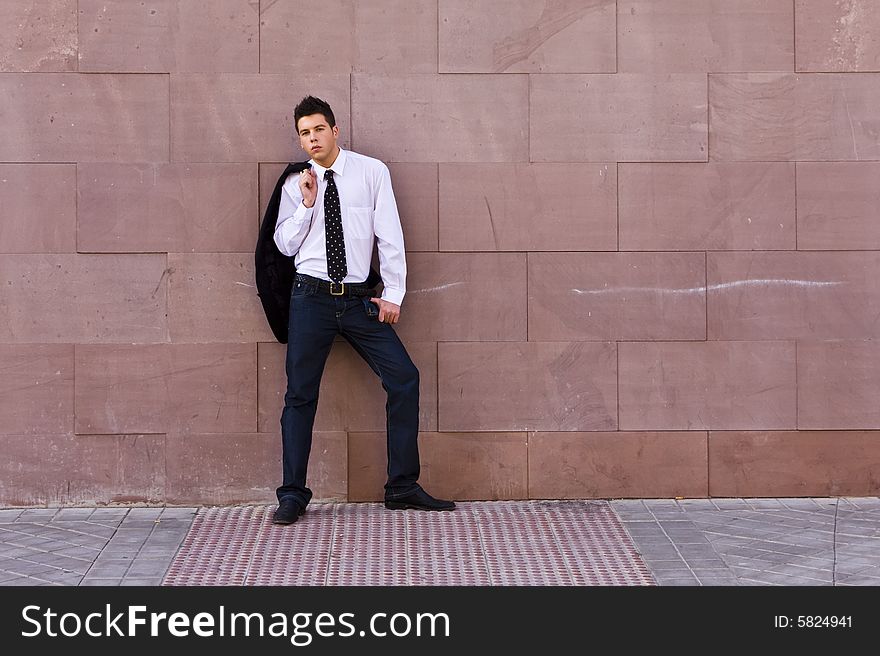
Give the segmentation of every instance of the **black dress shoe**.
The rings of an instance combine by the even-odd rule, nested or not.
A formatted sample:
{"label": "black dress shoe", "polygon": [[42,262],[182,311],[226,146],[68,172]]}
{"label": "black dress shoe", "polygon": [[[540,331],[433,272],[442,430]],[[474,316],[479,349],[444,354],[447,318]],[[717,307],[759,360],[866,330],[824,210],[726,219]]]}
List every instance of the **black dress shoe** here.
{"label": "black dress shoe", "polygon": [[304,514],[305,510],[295,499],[289,498],[283,498],[280,502],[278,507],[274,513],[272,521],[275,524],[288,525],[296,522],[299,517]]}
{"label": "black dress shoe", "polygon": [[385,507],[388,509],[397,510],[412,509],[428,511],[450,511],[455,509],[455,503],[451,501],[436,499],[423,490],[419,489],[413,493],[404,497],[385,500]]}

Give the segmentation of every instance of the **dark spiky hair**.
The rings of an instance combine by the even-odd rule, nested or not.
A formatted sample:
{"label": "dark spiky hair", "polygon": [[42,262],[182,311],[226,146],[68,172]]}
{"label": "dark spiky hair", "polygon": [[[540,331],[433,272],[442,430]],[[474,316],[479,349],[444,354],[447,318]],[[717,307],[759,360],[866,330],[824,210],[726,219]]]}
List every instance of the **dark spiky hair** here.
{"label": "dark spiky hair", "polygon": [[322,114],[331,128],[335,127],[336,123],[334,114],[329,104],[323,100],[310,95],[303,98],[296,106],[294,112],[294,121],[295,129],[298,133],[298,122],[302,117],[314,114]]}

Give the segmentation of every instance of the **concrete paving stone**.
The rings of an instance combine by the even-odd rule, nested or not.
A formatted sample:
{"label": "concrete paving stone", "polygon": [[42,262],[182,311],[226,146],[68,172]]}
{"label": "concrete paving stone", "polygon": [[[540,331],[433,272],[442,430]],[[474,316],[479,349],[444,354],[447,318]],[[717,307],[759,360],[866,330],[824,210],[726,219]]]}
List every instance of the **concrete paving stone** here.
{"label": "concrete paving stone", "polygon": [[95,561],[95,563],[104,563],[113,562],[122,563],[134,561],[136,554],[132,553],[115,553],[104,550]]}
{"label": "concrete paving stone", "polygon": [[835,585],[848,586],[876,586],[880,585],[880,578],[860,575],[855,576],[837,577],[835,581]]}
{"label": "concrete paving stone", "polygon": [[691,550],[687,548],[687,545],[679,545],[679,551],[683,559],[690,564],[695,561],[708,560],[716,559],[720,560],[718,552],[711,547],[705,549]]}
{"label": "concrete paving stone", "polygon": [[638,551],[642,556],[644,558],[660,560],[683,560],[678,550],[671,546],[667,547],[647,547],[637,544]]}
{"label": "concrete paving stone", "polygon": [[658,585],[663,586],[695,586],[699,585],[699,582],[695,576],[662,576],[657,578]]}
{"label": "concrete paving stone", "polygon": [[164,545],[168,545],[181,542],[187,535],[188,531],[174,530],[170,530],[166,531],[154,531],[147,539],[146,544]]}
{"label": "concrete paving stone", "polygon": [[674,521],[677,520],[686,520],[688,519],[686,511],[682,508],[677,507],[673,508],[651,508],[651,514],[658,520]]}
{"label": "concrete paving stone", "polygon": [[127,518],[134,519],[156,519],[161,516],[164,508],[158,507],[134,507],[129,509]]}
{"label": "concrete paving stone", "polygon": [[146,552],[157,553],[155,552],[175,553],[180,547],[184,540],[182,538],[174,541],[158,541],[148,540],[141,549],[142,552]]}
{"label": "concrete paving stone", "polygon": [[647,508],[642,499],[614,499],[609,502],[614,510],[623,509],[630,510],[637,509],[644,510]]}
{"label": "concrete paving stone", "polygon": [[753,547],[754,548],[763,551],[785,554],[792,556],[817,556],[831,551],[833,546],[830,542],[826,543],[818,543],[814,541],[806,541],[802,544],[793,543],[789,541],[785,542],[775,541],[763,541]]}
{"label": "concrete paving stone", "polygon": [[726,567],[726,562],[722,555],[718,552],[714,552],[710,555],[705,557],[689,558],[687,560],[688,564],[692,566],[712,567],[721,566]]}
{"label": "concrete paving stone", "polygon": [[672,542],[679,544],[709,544],[709,539],[705,534],[697,529],[666,529],[666,533]]}
{"label": "concrete paving stone", "polygon": [[189,531],[189,526],[157,526],[155,530],[150,535],[149,539],[164,540],[178,540],[185,536]]}
{"label": "concrete paving stone", "polygon": [[37,576],[43,573],[53,571],[53,568],[41,563],[30,563],[26,561],[19,560],[12,563],[8,563],[4,565],[4,570],[27,576]]}
{"label": "concrete paving stone", "polygon": [[846,562],[854,566],[863,566],[880,567],[880,556],[876,555],[851,555],[841,550],[838,550],[838,562]]}
{"label": "concrete paving stone", "polygon": [[31,536],[41,538],[53,542],[64,542],[68,537],[78,535],[83,535],[83,533],[71,530],[57,529],[53,527],[48,527],[45,529],[38,527],[29,532]]}
{"label": "concrete paving stone", "polygon": [[0,523],[5,523],[14,521],[20,516],[23,511],[20,509],[0,509]]}
{"label": "concrete paving stone", "polygon": [[119,554],[107,553],[106,551],[102,553],[100,558],[95,559],[94,566],[108,566],[112,565],[129,567],[133,563],[137,555],[135,554]]}
{"label": "concrete paving stone", "polygon": [[811,499],[818,505],[822,508],[833,510],[838,503],[837,499],[832,497],[827,498],[825,497],[812,497]]}
{"label": "concrete paving stone", "polygon": [[134,560],[139,562],[143,560],[152,561],[157,561],[171,563],[177,554],[177,549],[173,552],[139,552]]}
{"label": "concrete paving stone", "polygon": [[124,578],[120,584],[122,586],[159,586],[162,582],[162,577],[141,577],[139,578]]}
{"label": "concrete paving stone", "polygon": [[717,578],[726,577],[735,578],[731,570],[725,566],[720,567],[692,567],[691,570],[698,578],[710,577]]}
{"label": "concrete paving stone", "polygon": [[164,515],[155,521],[156,527],[164,529],[169,528],[187,528],[192,525],[192,518],[175,517],[173,516],[167,517]]}
{"label": "concrete paving stone", "polygon": [[856,564],[844,561],[836,564],[834,570],[838,575],[851,576],[862,574],[862,575],[880,577],[880,567],[874,565]]}
{"label": "concrete paving stone", "polygon": [[745,498],[743,499],[750,508],[762,510],[784,510],[785,508],[780,500],[775,498]]}
{"label": "concrete paving stone", "polygon": [[121,580],[121,578],[90,578],[86,577],[80,581],[79,586],[104,587],[118,587]]}
{"label": "concrete paving stone", "polygon": [[35,553],[27,557],[28,561],[33,562],[40,563],[56,567],[69,569],[75,571],[79,568],[90,565],[92,560],[79,559],[70,557],[65,554],[61,554],[48,552]]}
{"label": "concrete paving stone", "polygon": [[0,559],[10,559],[24,557],[36,552],[36,550],[25,547],[20,547],[12,545],[4,545],[0,550]]}
{"label": "concrete paving stone", "polygon": [[730,587],[739,585],[738,579],[734,576],[724,577],[698,576],[699,584],[704,587]]}
{"label": "concrete paving stone", "polygon": [[9,572],[0,570],[0,586],[6,585],[6,582],[19,579],[21,576],[12,572]]}
{"label": "concrete paving stone", "polygon": [[620,502],[615,502],[610,504],[615,513],[622,513],[632,515],[638,518],[651,518],[651,510],[640,501],[638,502],[625,505],[620,505]]}
{"label": "concrete paving stone", "polygon": [[184,531],[176,529],[171,529],[164,531],[158,530],[153,532],[147,539],[147,543],[160,544],[169,544],[179,542],[185,538],[187,531]]}
{"label": "concrete paving stone", "polygon": [[712,500],[714,504],[719,510],[742,509],[749,507],[744,500],[739,498],[713,498]]}
{"label": "concrete paving stone", "polygon": [[647,508],[652,509],[664,508],[673,509],[677,509],[677,503],[675,499],[644,499],[644,503]]}
{"label": "concrete paving stone", "polygon": [[146,541],[146,536],[114,536],[107,544],[107,548],[131,550],[138,550]]}
{"label": "concrete paving stone", "polygon": [[691,571],[688,565],[681,559],[658,559],[647,557],[643,557],[644,562],[648,565],[649,569],[655,574],[662,572],[678,571],[679,572],[689,572]]}
{"label": "concrete paving stone", "polygon": [[165,507],[162,512],[161,517],[162,520],[173,518],[187,519],[190,520],[197,514],[199,508],[191,507]]}
{"label": "concrete paving stone", "polygon": [[132,563],[119,564],[115,563],[111,564],[105,563],[98,564],[96,563],[86,572],[86,576],[93,577],[109,577],[124,576],[129,570],[132,564]]}
{"label": "concrete paving stone", "polygon": [[743,569],[759,572],[767,571],[774,563],[771,563],[758,559],[739,557],[729,557],[725,556],[725,561],[732,570]]}
{"label": "concrete paving stone", "polygon": [[681,528],[693,527],[694,523],[687,514],[688,513],[680,512],[673,516],[663,517],[657,518],[657,523],[664,527]]}
{"label": "concrete paving stone", "polygon": [[738,586],[752,586],[750,587],[758,586],[777,586],[781,584],[770,583],[759,579],[757,579],[747,577],[738,577]]}
{"label": "concrete paving stone", "polygon": [[861,526],[850,523],[843,527],[839,527],[838,535],[842,537],[851,538],[877,538],[880,534],[880,528],[872,525],[865,525]]}
{"label": "concrete paving stone", "polygon": [[22,577],[2,584],[5,586],[15,586],[19,587],[26,586],[30,587],[35,586],[51,585],[50,583],[34,577]]}
{"label": "concrete paving stone", "polygon": [[71,533],[109,539],[114,533],[117,528],[91,522],[81,521],[72,522],[62,521],[54,521],[51,527],[55,534],[60,536],[66,533]]}
{"label": "concrete paving stone", "polygon": [[781,504],[790,510],[812,511],[820,508],[811,498],[786,498],[784,499],[780,499]]}
{"label": "concrete paving stone", "polygon": [[114,544],[109,542],[104,551],[109,557],[118,558],[125,556],[132,558],[140,551],[140,545],[133,545],[121,543]]}
{"label": "concrete paving stone", "polygon": [[716,510],[712,500],[710,499],[678,499],[676,502],[677,506],[687,512],[706,510]]}
{"label": "concrete paving stone", "polygon": [[707,538],[714,545],[739,546],[752,542],[752,539],[748,537],[738,536],[732,536],[724,534],[710,533],[706,532]]}
{"label": "concrete paving stone", "polygon": [[821,576],[825,573],[831,574],[832,568],[832,563],[830,560],[821,566],[813,566],[807,565],[797,562],[786,562],[776,563],[770,566],[767,571],[777,574],[786,574],[796,576]]}
{"label": "concrete paving stone", "polygon": [[617,516],[620,521],[624,523],[636,523],[648,521],[654,521],[653,515],[640,513],[621,512],[616,511]]}
{"label": "concrete paving stone", "polygon": [[861,508],[861,504],[864,498],[846,497],[839,497],[837,500],[839,510],[857,511]]}
{"label": "concrete paving stone", "polygon": [[51,550],[54,553],[61,553],[66,556],[92,561],[99,555],[101,550],[98,548],[80,546],[61,545],[56,549]]}
{"label": "concrete paving stone", "polygon": [[780,522],[800,522],[825,521],[829,516],[833,519],[833,513],[829,515],[829,513],[820,509],[815,511],[797,510],[790,509],[784,506],[777,509],[773,509],[772,513],[769,511],[758,511],[762,513],[770,513],[763,515],[768,522],[772,522],[774,525]]}
{"label": "concrete paving stone", "polygon": [[633,536],[634,542],[639,545],[643,545],[647,547],[656,546],[672,546],[673,542],[665,535],[662,534],[654,536]]}
{"label": "concrete paving stone", "polygon": [[797,576],[789,574],[766,573],[760,577],[769,582],[782,585],[805,586],[830,585],[832,581],[831,572],[825,573],[818,573],[814,575],[803,575]]}
{"label": "concrete paving stone", "polygon": [[129,509],[125,508],[95,508],[90,518],[93,521],[99,520],[102,521],[121,519],[128,515]]}
{"label": "concrete paving stone", "polygon": [[866,525],[875,526],[880,525],[880,511],[875,512],[871,511],[860,511],[840,511],[838,514],[838,522],[855,523],[862,525]]}
{"label": "concrete paving stone", "polygon": [[94,511],[94,508],[88,507],[90,508],[61,508],[56,514],[53,519],[53,521],[64,520],[84,520],[89,518]]}
{"label": "concrete paving stone", "polygon": [[32,509],[27,509],[23,510],[17,521],[29,521],[51,519],[58,512],[58,508],[36,508]]}
{"label": "concrete paving stone", "polygon": [[783,563],[790,562],[799,558],[803,558],[803,555],[784,553],[767,550],[747,549],[749,550],[726,551],[722,554],[728,558],[748,558],[758,560],[768,564]]}
{"label": "concrete paving stone", "polygon": [[57,541],[36,536],[18,535],[11,538],[4,539],[4,542],[11,545],[30,548],[36,550],[43,550],[43,545],[52,545],[57,544]]}
{"label": "concrete paving stone", "polygon": [[65,572],[60,571],[56,572],[52,572],[41,575],[40,578],[42,579],[56,584],[72,586],[77,586],[82,579],[82,574],[70,572]]}
{"label": "concrete paving stone", "polygon": [[846,497],[841,499],[856,508],[863,510],[869,509],[880,510],[880,497]]}
{"label": "concrete paving stone", "polygon": [[163,577],[170,565],[170,561],[150,560],[145,560],[137,559],[131,566],[126,575],[128,577],[138,578]]}
{"label": "concrete paving stone", "polygon": [[[79,547],[97,549],[103,549],[108,543],[108,539],[79,535],[73,535],[66,538],[65,542],[73,547]],[[55,546],[49,548],[55,550]],[[60,542],[56,542],[55,545],[60,544]]]}
{"label": "concrete paving stone", "polygon": [[123,521],[123,523],[116,529],[115,536],[137,536],[135,535],[147,536],[153,531],[156,525],[152,520],[140,521],[139,519],[132,522]]}
{"label": "concrete paving stone", "polygon": [[160,521],[159,519],[131,519],[130,516],[124,519],[118,528],[119,531],[136,530],[142,530],[151,531],[157,526]]}
{"label": "concrete paving stone", "polygon": [[666,534],[660,525],[655,523],[646,523],[638,524],[626,523],[625,527],[627,531],[631,536],[646,537],[652,537],[665,536]]}
{"label": "concrete paving stone", "polygon": [[644,514],[632,519],[625,520],[626,524],[631,524],[635,526],[647,526],[656,525],[657,521],[652,514]]}

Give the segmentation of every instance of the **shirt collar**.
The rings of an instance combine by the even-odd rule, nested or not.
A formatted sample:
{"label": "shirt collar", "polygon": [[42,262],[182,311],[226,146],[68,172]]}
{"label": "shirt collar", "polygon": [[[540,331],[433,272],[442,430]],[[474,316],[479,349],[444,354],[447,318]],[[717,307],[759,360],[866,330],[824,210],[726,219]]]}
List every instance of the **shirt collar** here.
{"label": "shirt collar", "polygon": [[[334,171],[334,175],[343,175],[345,164],[347,160],[347,151],[346,151],[340,147],[338,156],[331,167],[328,168]],[[324,167],[318,164],[312,159],[309,161],[316,173],[322,179],[324,179],[324,175],[327,169]]]}

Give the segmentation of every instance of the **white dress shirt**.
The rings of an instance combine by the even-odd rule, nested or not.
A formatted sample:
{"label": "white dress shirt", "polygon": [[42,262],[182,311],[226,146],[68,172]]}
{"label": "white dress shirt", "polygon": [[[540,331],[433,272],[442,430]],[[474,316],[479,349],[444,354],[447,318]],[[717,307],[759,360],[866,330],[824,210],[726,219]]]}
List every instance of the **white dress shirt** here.
{"label": "white dress shirt", "polygon": [[[379,265],[383,286],[382,299],[401,306],[406,290],[406,266],[403,234],[387,166],[378,159],[341,149],[331,168],[339,194],[348,272],[342,283],[362,283],[368,278],[372,257],[374,238],[378,240]],[[316,201],[312,208],[305,207],[299,185],[299,175],[291,175],[283,185],[274,240],[280,251],[289,256],[294,256],[297,272],[329,281],[326,256],[323,199],[326,182],[324,178],[325,168],[310,159],[318,184]]]}

